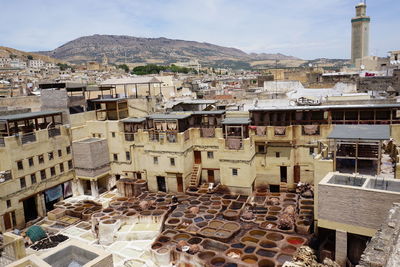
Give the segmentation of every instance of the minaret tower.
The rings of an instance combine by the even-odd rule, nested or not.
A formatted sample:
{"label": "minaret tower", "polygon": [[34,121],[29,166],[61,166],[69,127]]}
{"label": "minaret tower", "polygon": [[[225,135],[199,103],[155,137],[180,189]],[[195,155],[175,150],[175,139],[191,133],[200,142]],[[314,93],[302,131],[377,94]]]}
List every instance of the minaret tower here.
{"label": "minaret tower", "polygon": [[352,64],[355,64],[356,59],[360,59],[364,57],[369,55],[369,30],[370,18],[366,14],[366,10],[367,6],[366,4],[366,0],[363,1],[356,6],[356,17],[352,18],[351,22],[352,24],[352,45],[351,56]]}

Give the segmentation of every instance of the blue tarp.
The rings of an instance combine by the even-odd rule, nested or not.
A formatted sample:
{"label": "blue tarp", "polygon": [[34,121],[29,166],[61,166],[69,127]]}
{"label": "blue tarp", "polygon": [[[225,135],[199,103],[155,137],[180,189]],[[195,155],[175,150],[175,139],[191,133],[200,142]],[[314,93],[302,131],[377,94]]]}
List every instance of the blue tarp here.
{"label": "blue tarp", "polygon": [[62,185],[59,185],[45,191],[46,202],[50,202],[55,200],[61,197],[62,197]]}

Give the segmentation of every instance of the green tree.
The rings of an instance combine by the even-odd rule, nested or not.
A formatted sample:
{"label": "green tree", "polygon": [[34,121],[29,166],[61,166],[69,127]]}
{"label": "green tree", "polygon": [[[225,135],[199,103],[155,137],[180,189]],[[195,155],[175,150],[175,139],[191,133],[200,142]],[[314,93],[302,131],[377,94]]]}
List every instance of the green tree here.
{"label": "green tree", "polygon": [[129,73],[129,67],[125,64],[124,64],[117,65],[117,68],[122,69],[127,73]]}

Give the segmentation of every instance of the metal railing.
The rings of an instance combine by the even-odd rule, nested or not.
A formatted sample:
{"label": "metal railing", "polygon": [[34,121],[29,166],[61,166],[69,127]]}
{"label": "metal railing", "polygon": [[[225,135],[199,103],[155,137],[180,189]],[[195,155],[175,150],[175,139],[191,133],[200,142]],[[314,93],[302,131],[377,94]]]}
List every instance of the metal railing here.
{"label": "metal railing", "polygon": [[61,135],[61,132],[60,128],[49,128],[48,130],[48,134],[49,138],[50,138]]}
{"label": "metal railing", "polygon": [[35,142],[36,140],[36,134],[34,133],[29,133],[25,134],[22,134],[21,137],[21,143],[24,144],[32,142]]}
{"label": "metal railing", "polygon": [[125,140],[128,141],[134,141],[134,133],[125,133]]}

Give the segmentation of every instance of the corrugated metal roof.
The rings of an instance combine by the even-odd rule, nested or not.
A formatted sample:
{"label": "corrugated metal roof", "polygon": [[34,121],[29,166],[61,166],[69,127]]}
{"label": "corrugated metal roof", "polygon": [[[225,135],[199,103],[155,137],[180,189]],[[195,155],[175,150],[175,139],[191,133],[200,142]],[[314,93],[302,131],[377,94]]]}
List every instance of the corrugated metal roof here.
{"label": "corrugated metal roof", "polygon": [[90,100],[93,102],[111,102],[118,101],[127,100],[127,98],[101,98],[103,99],[98,99]]}
{"label": "corrugated metal roof", "polygon": [[147,120],[145,119],[147,118],[128,118],[121,120],[122,122],[131,123],[141,123]]}
{"label": "corrugated metal roof", "polygon": [[150,115],[149,118],[155,120],[176,120],[183,119],[187,118],[191,116],[190,114],[152,114],[154,115]]}
{"label": "corrugated metal roof", "polygon": [[193,111],[192,114],[197,115],[220,115],[225,114],[226,111],[224,110],[216,110],[212,111]]}
{"label": "corrugated metal roof", "polygon": [[390,129],[389,125],[335,125],[332,131],[328,137],[328,139],[354,139],[375,140],[386,140],[390,139]]}
{"label": "corrugated metal roof", "polygon": [[191,100],[187,100],[180,102],[183,104],[199,104],[197,105],[204,104],[214,104],[218,101],[214,100],[208,100],[198,99],[195,99]]}
{"label": "corrugated metal roof", "polygon": [[250,120],[249,118],[241,117],[231,117],[229,118],[224,118],[226,119],[222,120],[222,124],[229,125],[237,125],[250,124]]}
{"label": "corrugated metal roof", "polygon": [[29,119],[42,116],[55,115],[62,113],[62,111],[37,111],[39,112],[34,112],[24,113],[14,114],[2,116],[0,116],[0,121],[9,121],[25,119]]}
{"label": "corrugated metal roof", "polygon": [[161,83],[163,82],[154,77],[129,77],[127,78],[111,78],[101,82],[101,85],[115,85],[132,84],[136,84]]}
{"label": "corrugated metal roof", "polygon": [[390,104],[371,104],[349,105],[332,105],[310,106],[293,106],[281,107],[283,106],[275,107],[260,107],[249,109],[249,111],[269,111],[290,110],[317,110],[338,109],[347,109],[356,108],[360,109],[365,108],[365,109],[372,108],[400,108],[400,103],[394,103]]}

